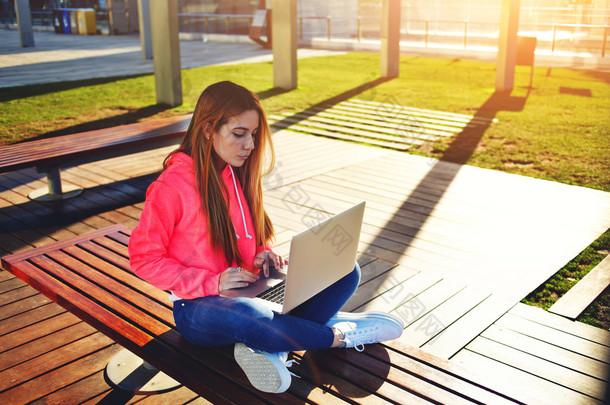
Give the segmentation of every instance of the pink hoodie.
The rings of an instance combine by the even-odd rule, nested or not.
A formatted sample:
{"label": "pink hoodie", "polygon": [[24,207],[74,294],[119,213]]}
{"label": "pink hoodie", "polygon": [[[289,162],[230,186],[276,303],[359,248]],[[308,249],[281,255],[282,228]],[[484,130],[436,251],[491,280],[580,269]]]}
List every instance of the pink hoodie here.
{"label": "pink hoodie", "polygon": [[[176,298],[188,299],[219,294],[219,275],[229,267],[236,267],[236,263],[228,263],[222,253],[211,249],[207,221],[203,214],[200,199],[197,192],[193,159],[184,153],[176,153],[170,160],[167,168],[147,189],[145,205],[138,225],[133,231],[129,243],[130,262],[133,271],[151,284],[163,290],[171,290]],[[230,165],[226,165],[221,174],[227,193],[229,204],[229,213],[236,231],[238,248],[245,263],[252,264],[257,253],[265,249],[262,245],[257,248],[251,214],[238,179],[234,179]],[[258,272],[250,265],[249,271]]]}

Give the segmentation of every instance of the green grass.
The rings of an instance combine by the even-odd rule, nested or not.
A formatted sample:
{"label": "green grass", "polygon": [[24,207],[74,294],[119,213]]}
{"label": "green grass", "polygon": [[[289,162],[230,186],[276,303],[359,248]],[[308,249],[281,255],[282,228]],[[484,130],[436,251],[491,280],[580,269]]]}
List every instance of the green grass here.
{"label": "green grass", "polygon": [[[457,161],[476,166],[603,190],[610,191],[610,113],[610,73],[538,67],[534,70],[533,88],[529,89],[530,67],[517,67],[514,90],[510,95],[494,96],[495,63],[416,57],[400,57],[400,78],[385,81],[379,79],[379,54],[352,53],[299,60],[299,88],[285,93],[273,88],[273,65],[269,63],[217,66],[183,70],[183,105],[171,109],[155,106],[154,76],[150,75],[20,87],[5,89],[0,93],[0,145],[28,139],[106,127],[192,112],[199,95],[206,86],[221,80],[231,80],[258,92],[267,113],[298,111],[319,103],[352,97],[413,107],[497,118],[485,131],[462,134],[454,139],[420,147],[411,152],[420,155]],[[599,256],[609,249],[607,232],[602,239],[603,248],[592,247],[573,261],[525,300],[529,303],[546,307],[585,274]],[[604,294],[583,319],[594,324],[606,317],[610,294]]]}

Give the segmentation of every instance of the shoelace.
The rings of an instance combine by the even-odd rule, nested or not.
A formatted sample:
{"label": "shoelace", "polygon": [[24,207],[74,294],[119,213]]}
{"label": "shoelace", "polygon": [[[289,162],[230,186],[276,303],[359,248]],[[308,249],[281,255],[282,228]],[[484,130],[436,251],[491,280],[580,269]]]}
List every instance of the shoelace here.
{"label": "shoelace", "polygon": [[378,341],[376,337],[376,333],[379,328],[377,327],[371,327],[361,330],[357,330],[345,332],[343,342],[345,342],[346,346],[353,345],[354,349],[360,352],[364,351],[364,345],[374,343]]}
{"label": "shoelace", "polygon": [[[293,359],[294,360],[288,360],[288,353],[286,352],[280,352],[282,353],[278,353],[278,357],[286,367],[287,369],[291,367],[295,362],[298,366],[299,362]],[[300,376],[296,374],[289,370],[287,371],[293,376],[298,378],[302,378]]]}

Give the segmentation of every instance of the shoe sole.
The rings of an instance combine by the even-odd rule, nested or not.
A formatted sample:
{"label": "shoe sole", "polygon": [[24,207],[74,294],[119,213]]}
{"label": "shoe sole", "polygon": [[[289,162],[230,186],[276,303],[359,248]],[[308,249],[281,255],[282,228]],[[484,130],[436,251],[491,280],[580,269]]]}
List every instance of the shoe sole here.
{"label": "shoe sole", "polygon": [[292,377],[280,359],[273,355],[266,355],[252,350],[242,343],[236,343],[234,349],[234,355],[235,359],[246,375],[252,386],[261,391],[271,393],[280,393],[284,392],[289,388]]}

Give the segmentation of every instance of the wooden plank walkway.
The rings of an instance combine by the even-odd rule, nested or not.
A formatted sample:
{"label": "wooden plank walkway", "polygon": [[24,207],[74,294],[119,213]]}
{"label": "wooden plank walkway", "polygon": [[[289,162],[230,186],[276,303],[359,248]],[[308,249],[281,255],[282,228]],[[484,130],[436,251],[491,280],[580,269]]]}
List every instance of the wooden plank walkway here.
{"label": "wooden plank walkway", "polygon": [[565,294],[549,308],[549,312],[564,316],[571,319],[575,319],[604,291],[610,284],[610,256],[606,256],[603,260],[590,271],[584,278],[579,281]]}
{"label": "wooden plank walkway", "polygon": [[[349,310],[384,309],[399,314],[408,326],[396,347],[416,347],[442,357],[463,362],[474,373],[479,369],[464,362],[464,350],[524,297],[609,227],[610,199],[607,193],[441,162],[402,153],[285,131],[274,134],[278,161],[276,170],[264,180],[266,206],[278,231],[277,250],[286,254],[291,235],[361,200],[368,200],[358,261],[363,265],[363,280],[357,295],[347,304]],[[103,367],[117,347],[5,272],[0,275],[0,372],[21,382],[1,394],[6,395],[32,395],[49,403],[71,395],[94,402],[119,398],[121,394],[111,390],[103,380]],[[0,249],[6,254],[66,238],[117,223],[135,227],[142,208],[144,193],[171,147],[69,168],[62,173],[64,183],[86,188],[81,197],[48,205],[26,199],[30,191],[45,185],[43,177],[30,169],[0,175]],[[187,390],[178,390],[147,401],[187,402],[197,397]],[[526,380],[537,376],[510,364],[500,365]],[[578,398],[592,399],[587,390]],[[603,363],[600,355],[588,354],[592,358]]]}
{"label": "wooden plank walkway", "polygon": [[471,128],[480,125],[489,125],[490,119],[459,114],[413,108],[390,103],[384,103],[355,99],[351,99],[337,104],[310,108],[306,110],[294,113],[287,112],[282,115],[273,115],[269,117],[274,127],[281,129],[287,128],[291,130],[338,139],[360,142],[381,147],[404,151],[412,147],[437,140],[443,137],[450,137],[455,135],[466,128]]}
{"label": "wooden plank walkway", "polygon": [[610,332],[570,320],[524,304],[518,304],[494,323],[452,358],[453,361],[469,369],[482,371],[484,384],[498,389],[511,385],[519,385],[522,389],[517,399],[526,403],[547,404],[586,404],[602,402],[606,393],[610,358]]}

